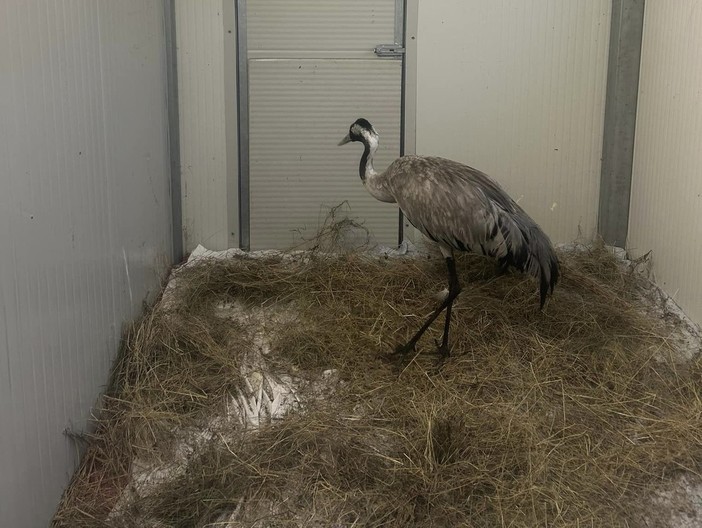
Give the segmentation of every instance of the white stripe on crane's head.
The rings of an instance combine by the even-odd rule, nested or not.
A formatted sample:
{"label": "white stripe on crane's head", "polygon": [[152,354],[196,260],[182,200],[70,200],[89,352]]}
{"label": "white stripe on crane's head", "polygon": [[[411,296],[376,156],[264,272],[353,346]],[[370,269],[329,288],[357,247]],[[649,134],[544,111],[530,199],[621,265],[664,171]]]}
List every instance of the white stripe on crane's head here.
{"label": "white stripe on crane's head", "polygon": [[365,141],[373,151],[378,148],[379,142],[379,138],[378,134],[371,130],[371,131],[367,130],[363,130],[361,133],[365,140]]}

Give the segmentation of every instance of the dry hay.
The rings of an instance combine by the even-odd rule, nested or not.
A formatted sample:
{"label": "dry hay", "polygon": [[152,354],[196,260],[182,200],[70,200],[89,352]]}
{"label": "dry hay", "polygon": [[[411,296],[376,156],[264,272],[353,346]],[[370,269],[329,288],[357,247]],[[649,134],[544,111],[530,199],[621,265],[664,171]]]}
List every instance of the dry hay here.
{"label": "dry hay", "polygon": [[[332,527],[371,526],[554,526],[642,526],[652,490],[683,472],[696,476],[702,459],[702,385],[699,353],[692,361],[681,360],[668,323],[641,309],[642,279],[601,247],[560,254],[564,276],[544,312],[539,313],[535,283],[519,275],[494,277],[492,264],[478,257],[461,256],[457,262],[464,289],[454,308],[452,357],[438,368],[433,354],[423,353],[408,362],[389,361],[383,356],[410,336],[436,304],[435,294],[446,286],[442,259],[380,257],[354,252],[332,257],[317,252],[212,261],[180,270],[171,306],[153,310],[129,331],[92,442],[55,518],[56,527],[119,526],[199,527],[206,526],[307,526]],[[136,460],[172,461],[175,431],[206,428],[210,416],[221,416],[229,394],[242,388],[242,366],[259,330],[218,316],[215,306],[237,301],[253,309],[290,308],[295,317],[268,320],[272,369],[313,381],[324,370],[335,370],[337,379],[326,398],[309,397],[301,409],[252,432],[226,422],[188,455],[183,471],[109,516]],[[439,320],[420,342],[418,351],[431,352],[443,326]]]}

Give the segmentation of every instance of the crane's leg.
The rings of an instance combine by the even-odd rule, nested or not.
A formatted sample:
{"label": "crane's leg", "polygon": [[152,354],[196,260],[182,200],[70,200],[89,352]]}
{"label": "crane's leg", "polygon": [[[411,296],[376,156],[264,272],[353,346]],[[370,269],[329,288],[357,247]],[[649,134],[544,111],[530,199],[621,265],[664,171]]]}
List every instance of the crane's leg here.
{"label": "crane's leg", "polygon": [[452,255],[445,258],[449,277],[449,292],[443,302],[439,305],[413,337],[404,345],[398,346],[395,352],[399,354],[406,354],[413,351],[418,341],[442,311],[446,310],[446,318],[442,343],[439,347],[439,353],[445,356],[449,355],[448,341],[451,312],[451,307],[453,302],[460,292],[461,288],[456,271],[455,261]]}
{"label": "crane's leg", "polygon": [[447,297],[449,300],[446,311],[444,330],[441,344],[438,349],[438,351],[442,356],[447,357],[450,355],[450,349],[448,344],[452,305],[453,302],[460,292],[461,288],[456,271],[455,262],[452,257],[446,259],[449,275],[449,294]]}

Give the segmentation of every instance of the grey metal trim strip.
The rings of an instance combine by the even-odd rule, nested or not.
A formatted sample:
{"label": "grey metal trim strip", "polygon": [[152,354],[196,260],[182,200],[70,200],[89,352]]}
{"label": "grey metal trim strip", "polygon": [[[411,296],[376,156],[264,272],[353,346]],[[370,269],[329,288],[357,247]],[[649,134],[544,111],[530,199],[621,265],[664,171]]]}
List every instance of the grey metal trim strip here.
{"label": "grey metal trim strip", "polygon": [[404,108],[404,127],[403,134],[404,154],[416,154],[416,100],[417,78],[417,40],[418,6],[419,0],[406,0],[405,7],[405,37],[404,46],[406,51],[403,66],[404,79],[403,84]]}
{"label": "grey metal trim strip", "polygon": [[171,216],[172,246],[172,258],[174,263],[179,263],[184,259],[183,225],[182,220],[182,191],[180,149],[179,110],[177,64],[176,23],[175,0],[164,0],[164,13],[166,48],[167,91],[168,123],[168,134],[170,166]]}
{"label": "grey metal trim strip", "polygon": [[237,92],[238,110],[238,134],[239,178],[238,192],[239,196],[239,247],[246,251],[250,250],[250,175],[249,152],[249,98],[247,28],[246,19],[246,0],[236,0],[237,52],[237,70],[238,88]]}
{"label": "grey metal trim strip", "polygon": [[[404,9],[404,46],[406,51],[403,64],[403,81],[402,92],[403,100],[402,117],[403,121],[402,142],[403,155],[416,154],[416,100],[417,78],[417,33],[419,0],[405,0]],[[403,237],[412,242],[418,242],[419,231],[406,221],[403,225]]]}
{"label": "grey metal trim strip", "polygon": [[645,4],[645,0],[612,0],[612,8],[605,110],[598,224],[598,232],[608,244],[624,247],[627,240],[631,189],[640,64]]}
{"label": "grey metal trim strip", "polygon": [[[396,0],[395,5],[395,43],[405,47],[405,42],[406,36],[405,32],[406,22],[406,0]],[[405,123],[406,73],[406,63],[407,65],[406,52],[402,56],[401,90],[400,137],[400,156],[404,156],[405,152]],[[402,244],[404,240],[404,216],[402,210],[399,210],[398,221],[398,245]]]}
{"label": "grey metal trim strip", "polygon": [[395,0],[395,11],[394,34],[394,43],[404,46],[404,34],[405,6],[405,0]]}
{"label": "grey metal trim strip", "polygon": [[237,65],[237,48],[236,13],[235,0],[223,0],[222,13],[224,36],[224,83],[225,143],[226,159],[225,163],[226,187],[227,248],[239,247],[239,205],[238,190],[239,186],[238,137],[238,101],[236,96],[238,89],[236,73]]}

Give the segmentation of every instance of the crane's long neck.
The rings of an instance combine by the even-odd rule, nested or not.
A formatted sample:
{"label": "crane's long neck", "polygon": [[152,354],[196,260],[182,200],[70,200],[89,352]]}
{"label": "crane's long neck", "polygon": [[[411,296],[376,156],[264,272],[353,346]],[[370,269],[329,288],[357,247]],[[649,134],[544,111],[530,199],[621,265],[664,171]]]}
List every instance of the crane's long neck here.
{"label": "crane's long neck", "polygon": [[373,136],[365,136],[363,143],[365,148],[359,164],[359,172],[361,180],[365,182],[367,177],[377,174],[373,166],[373,158],[378,146],[378,138]]}
{"label": "crane's long neck", "polygon": [[359,166],[359,171],[362,182],[369,193],[378,200],[389,203],[395,203],[396,201],[393,195],[388,190],[384,176],[385,172],[380,174],[376,172],[373,166],[373,157],[378,147],[378,135],[364,135],[363,141],[365,148]]}

